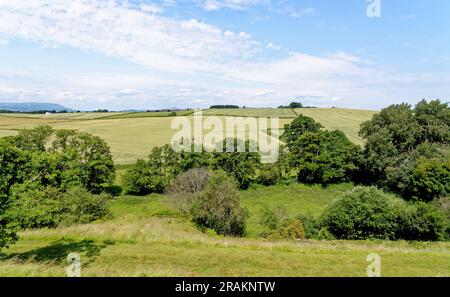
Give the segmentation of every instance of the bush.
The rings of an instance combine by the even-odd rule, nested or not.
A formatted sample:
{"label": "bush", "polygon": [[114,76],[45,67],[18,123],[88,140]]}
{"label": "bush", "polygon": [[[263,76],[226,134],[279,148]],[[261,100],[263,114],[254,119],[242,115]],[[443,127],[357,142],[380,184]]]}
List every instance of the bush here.
{"label": "bush", "polygon": [[327,208],[323,215],[321,224],[325,227],[338,239],[351,239],[355,240],[368,239],[396,239],[430,241],[445,239],[448,226],[444,212],[434,205],[429,203],[422,202],[412,203],[408,203],[384,193],[375,187],[356,187],[352,192],[344,194],[344,197]]}
{"label": "bush", "polygon": [[29,182],[14,186],[11,190],[11,203],[6,213],[7,219],[15,224],[18,228],[25,229],[41,228],[45,227],[52,228],[62,225],[81,224],[88,223],[92,221],[110,216],[107,201],[110,197],[105,194],[96,195],[92,194],[82,187],[75,187],[68,190],[65,193],[56,188],[47,186],[45,187],[35,183]]}
{"label": "bush", "polygon": [[62,218],[62,193],[56,188],[48,187],[43,187],[38,184],[28,182],[26,183],[14,186],[11,190],[11,204],[7,212],[10,221],[13,221],[19,228],[26,229],[48,227],[50,228],[58,226]]}
{"label": "bush", "polygon": [[356,187],[351,192],[344,194],[343,198],[337,201],[327,208],[324,213],[322,219],[322,225],[327,228],[337,239],[350,239],[355,240],[376,238],[385,239],[395,239],[398,228],[398,216],[396,204],[401,203],[375,187]]}
{"label": "bush", "polygon": [[398,237],[407,240],[436,241],[445,239],[446,235],[447,223],[445,215],[440,209],[433,205],[422,202],[417,202],[406,207],[400,212],[399,219],[399,224]]}
{"label": "bush", "polygon": [[280,206],[275,209],[270,209],[268,205],[265,205],[262,210],[261,215],[260,224],[268,228],[269,230],[273,230],[276,229],[285,216],[285,210]]}
{"label": "bush", "polygon": [[283,221],[277,229],[272,232],[268,238],[271,239],[275,240],[286,239],[305,239],[305,234],[304,229],[302,223],[297,220],[293,219],[288,219]]}
{"label": "bush", "polygon": [[409,198],[410,197],[417,198],[426,201],[431,201],[435,198],[444,195],[450,194],[450,154],[446,160],[433,159],[419,158],[414,169],[409,176],[408,185],[404,191],[404,195]]}
{"label": "bush", "polygon": [[110,198],[110,196],[106,194],[94,195],[89,192],[85,189],[81,187],[75,187],[70,189],[62,195],[61,212],[61,225],[82,224],[88,223],[99,219],[111,217],[111,214],[107,202]]}
{"label": "bush", "polygon": [[269,186],[278,184],[281,178],[281,171],[279,167],[275,165],[273,165],[268,168],[262,169],[260,172],[257,180],[258,184],[264,185],[265,186]]}
{"label": "bush", "polygon": [[218,171],[210,178],[203,192],[196,201],[191,213],[194,221],[199,227],[212,229],[221,235],[242,236],[245,232],[246,211],[240,204],[240,195],[235,181],[222,171]]}
{"label": "bush", "polygon": [[318,239],[318,235],[321,230],[319,220],[313,217],[312,215],[307,214],[305,215],[301,215],[297,217],[297,221],[298,219],[302,224],[304,228],[305,233],[305,237],[308,239]]}
{"label": "bush", "polygon": [[450,240],[450,198],[448,197],[442,197],[437,200],[436,199],[435,205],[443,212],[447,219],[447,225],[445,235],[447,240]]}
{"label": "bush", "polygon": [[184,173],[180,174],[176,178],[172,183],[168,191],[169,196],[172,203],[177,209],[183,213],[187,214],[191,211],[192,207],[200,194],[206,186],[208,181],[212,174],[210,170],[206,168],[193,168]]}

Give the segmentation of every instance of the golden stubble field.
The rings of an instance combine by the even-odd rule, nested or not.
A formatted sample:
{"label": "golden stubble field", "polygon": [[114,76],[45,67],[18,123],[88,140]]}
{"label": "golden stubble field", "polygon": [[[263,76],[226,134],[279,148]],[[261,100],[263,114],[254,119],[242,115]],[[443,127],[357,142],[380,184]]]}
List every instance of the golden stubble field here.
{"label": "golden stubble field", "polygon": [[[171,123],[175,117],[169,117],[167,112],[159,113],[149,113],[79,113],[44,115],[14,114],[0,114],[0,136],[15,135],[20,129],[34,127],[40,125],[49,125],[57,129],[74,129],[94,134],[103,138],[110,146],[116,164],[129,164],[140,158],[145,158],[153,147],[161,146],[170,142],[177,130],[171,129]],[[359,126],[362,122],[370,119],[376,112],[362,110],[340,109],[243,109],[237,110],[229,109],[222,110],[207,110],[203,111],[204,120],[208,116],[219,116],[224,121],[226,116],[253,117],[280,117],[280,129],[300,114],[312,117],[327,129],[340,129],[348,136],[350,140],[358,144],[363,144],[362,139],[358,136]],[[177,116],[188,116],[192,121],[192,111],[177,112]],[[205,129],[204,133],[209,132]]]}

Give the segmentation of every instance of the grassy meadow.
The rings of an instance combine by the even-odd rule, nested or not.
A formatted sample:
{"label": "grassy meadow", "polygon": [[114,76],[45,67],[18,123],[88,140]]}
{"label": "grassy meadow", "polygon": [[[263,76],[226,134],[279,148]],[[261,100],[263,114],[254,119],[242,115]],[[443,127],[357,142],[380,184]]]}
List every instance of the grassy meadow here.
{"label": "grassy meadow", "polygon": [[[152,148],[169,143],[176,130],[171,129],[171,123],[174,118],[169,116],[169,112],[147,112],[137,113],[133,112],[123,113],[94,113],[75,113],[43,115],[27,114],[0,114],[0,137],[17,134],[20,129],[35,127],[39,125],[49,125],[57,129],[75,129],[93,134],[102,137],[109,145],[116,164],[129,164],[140,158],[146,158]],[[321,123],[328,129],[341,129],[355,143],[361,144],[362,140],[357,135],[360,123],[371,118],[374,112],[366,111],[339,109],[302,109],[298,110],[286,109],[219,109],[202,111],[204,117],[213,115],[220,116],[223,121],[227,116],[280,117],[280,128],[294,119],[298,113],[302,113],[313,118]],[[178,111],[176,116],[187,116],[192,120],[192,111]]]}
{"label": "grassy meadow", "polygon": [[242,192],[243,202],[252,213],[248,221],[248,234],[246,238],[229,238],[201,232],[187,219],[172,211],[165,195],[150,195],[145,197],[123,196],[111,202],[113,219],[64,228],[22,231],[18,242],[7,249],[2,250],[0,256],[0,276],[65,276],[66,255],[72,251],[81,254],[82,276],[309,276],[366,276],[367,254],[375,252],[381,255],[383,276],[450,276],[450,243],[437,242],[433,243],[416,242],[362,241],[271,241],[253,238],[262,228],[259,224],[260,208],[265,203],[272,205],[283,204],[290,216],[310,211],[320,213],[326,205],[352,185],[340,185],[328,188],[312,187],[302,185],[272,186],[264,190],[256,188]]}
{"label": "grassy meadow", "polygon": [[[281,211],[285,217],[295,217],[301,214],[320,215],[326,207],[345,192],[353,188],[353,184],[340,184],[327,187],[293,184],[268,187],[256,186],[241,192],[242,202],[248,210],[247,231],[245,238],[221,237],[209,231],[202,232],[196,228],[192,222],[174,211],[166,195],[130,196],[119,196],[110,201],[112,215],[110,219],[70,227],[21,231],[19,242],[0,252],[0,276],[65,276],[67,253],[76,252],[81,255],[82,275],[87,276],[366,276],[367,254],[378,253],[382,257],[382,276],[450,276],[450,242],[364,241],[272,241],[261,238],[260,234],[267,231],[261,223],[262,212],[265,206]],[[153,147],[168,143],[175,131],[170,129],[172,118],[165,113],[79,113],[75,114],[35,115],[10,114],[0,115],[0,136],[15,135],[18,130],[43,124],[51,125],[56,129],[76,129],[100,136],[110,145],[117,167],[116,185],[121,185],[126,166],[139,158],[145,158]],[[362,143],[357,134],[361,122],[369,119],[375,112],[340,109],[247,109],[243,110],[206,110],[203,115],[234,116],[277,116],[281,118],[280,126],[293,120],[299,113],[312,117],[329,129],[342,129],[353,142]],[[191,115],[186,111],[177,115]]]}

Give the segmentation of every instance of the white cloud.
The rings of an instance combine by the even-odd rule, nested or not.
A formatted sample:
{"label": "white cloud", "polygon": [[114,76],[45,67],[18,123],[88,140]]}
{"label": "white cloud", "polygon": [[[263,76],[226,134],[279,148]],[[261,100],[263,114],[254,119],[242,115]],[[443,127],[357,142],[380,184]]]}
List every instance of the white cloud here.
{"label": "white cloud", "polygon": [[[390,70],[381,69],[372,62],[345,52],[328,53],[321,55],[294,52],[287,56],[269,60],[260,53],[268,49],[280,49],[278,45],[269,42],[261,43],[245,32],[226,31],[216,26],[194,19],[187,20],[165,17],[155,7],[135,8],[115,1],[85,0],[56,0],[49,2],[42,0],[14,1],[0,0],[0,33],[7,38],[20,38],[53,47],[68,46],[120,58],[144,66],[150,74],[135,74],[120,70],[115,73],[71,73],[69,68],[66,73],[46,73],[42,71],[16,73],[0,69],[0,100],[24,100],[30,97],[47,100],[94,108],[100,103],[119,108],[145,108],[197,104],[228,103],[250,106],[262,106],[275,105],[299,96],[322,98],[321,105],[339,98],[339,103],[368,105],[360,100],[375,100],[373,104],[381,105],[383,101],[434,96],[444,91],[450,94],[450,87],[436,89],[436,84],[449,86],[450,77],[443,75],[403,74]],[[245,7],[262,1],[231,1],[220,1],[220,7]],[[312,10],[303,10],[303,14],[315,12]],[[166,1],[162,6],[175,5]],[[6,77],[15,74],[14,78]]]}
{"label": "white cloud", "polygon": [[164,9],[162,7],[155,4],[149,3],[151,4],[142,4],[140,7],[141,11],[146,12],[153,14],[155,14],[163,12]]}
{"label": "white cloud", "polygon": [[251,39],[248,34],[242,32],[238,34],[228,35],[218,28],[195,19],[187,20],[177,20],[136,10],[112,1],[107,2],[94,0],[80,1],[54,0],[50,4],[45,1],[33,0],[20,2],[0,1],[0,32],[12,37],[19,37],[48,44],[52,46],[66,45],[87,50],[92,50],[108,55],[121,57],[143,65],[161,69],[188,70],[205,70],[205,66],[212,61],[224,63],[226,59],[251,56],[259,51],[259,44]]}
{"label": "white cloud", "polygon": [[249,7],[253,6],[266,4],[271,1],[265,0],[197,0],[206,11],[213,11],[226,8],[228,9],[239,10],[243,10]]}
{"label": "white cloud", "polygon": [[295,18],[299,18],[307,16],[316,14],[317,12],[316,8],[311,7],[307,7],[299,9],[295,8],[291,6],[283,6],[280,8],[275,9],[277,12]]}
{"label": "white cloud", "polygon": [[268,42],[266,46],[267,48],[275,50],[280,50],[282,47],[278,45],[271,42]]}

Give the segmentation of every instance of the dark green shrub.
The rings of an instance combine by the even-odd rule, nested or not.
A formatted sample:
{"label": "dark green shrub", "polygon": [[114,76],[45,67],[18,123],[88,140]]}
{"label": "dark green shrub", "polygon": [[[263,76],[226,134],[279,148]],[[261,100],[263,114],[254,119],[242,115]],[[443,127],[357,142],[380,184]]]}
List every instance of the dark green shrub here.
{"label": "dark green shrub", "polygon": [[305,239],[305,234],[304,229],[301,222],[297,220],[293,219],[285,219],[277,228],[277,229],[272,232],[268,238],[271,239],[275,240],[286,239]]}
{"label": "dark green shrub", "polygon": [[270,167],[262,169],[260,172],[257,180],[258,184],[264,185],[265,186],[269,186],[278,184],[281,178],[281,171],[279,167],[275,165],[270,166]]}
{"label": "dark green shrub", "polygon": [[356,187],[353,191],[345,194],[343,198],[337,201],[326,209],[323,215],[321,224],[325,227],[338,239],[398,239],[428,241],[433,241],[445,239],[448,226],[447,218],[445,217],[445,213],[433,204],[423,202],[407,203],[390,195],[386,194],[374,187]]}
{"label": "dark green shrub", "polygon": [[103,193],[99,195],[95,195],[89,192],[85,189],[81,187],[75,187],[70,189],[62,195],[61,212],[61,225],[84,224],[100,219],[110,217],[111,215],[107,202],[111,197],[108,195]]}
{"label": "dark green shrub", "polygon": [[211,168],[213,163],[213,161],[212,154],[205,151],[201,152],[197,152],[191,151],[193,152],[181,152],[180,155],[180,170],[181,172],[185,172],[191,169],[196,168]]}
{"label": "dark green shrub", "polygon": [[386,194],[374,187],[356,187],[351,192],[345,193],[343,197],[328,207],[325,211],[322,217],[322,225],[328,229],[337,239],[352,239],[354,240],[375,238],[386,239],[395,239],[398,228],[398,204],[402,202]]}
{"label": "dark green shrub", "polygon": [[43,187],[38,184],[29,183],[26,183],[14,186],[11,190],[11,204],[7,212],[7,216],[21,229],[28,229],[46,227],[56,227],[60,223],[62,216],[62,194],[58,189],[50,187]]}
{"label": "dark green shrub", "polygon": [[404,195],[407,197],[411,197],[426,201],[431,201],[435,198],[449,194],[450,194],[450,154],[446,160],[419,158],[416,163],[414,168],[409,177],[408,185],[404,190]]}
{"label": "dark green shrub", "polygon": [[200,227],[213,229],[219,234],[223,235],[240,236],[244,235],[245,231],[246,210],[240,205],[240,195],[235,181],[222,171],[218,171],[210,178],[202,194],[198,198],[192,209],[192,213],[193,221]]}
{"label": "dark green shrub", "polygon": [[386,179],[384,183],[388,188],[401,194],[404,198],[414,200],[431,201],[436,198],[446,196],[450,191],[450,150],[444,146],[426,143],[420,145],[414,150],[399,156],[395,166],[390,166],[386,168]]}
{"label": "dark green shrub", "polygon": [[445,215],[441,210],[434,205],[423,202],[417,202],[402,209],[399,216],[399,228],[397,237],[407,240],[434,241],[446,239],[447,223]]}
{"label": "dark green shrub", "polygon": [[313,216],[308,214],[304,214],[297,217],[297,221],[298,219],[302,224],[304,228],[305,233],[305,237],[308,239],[318,239],[318,235],[321,229],[319,220],[314,217]]}
{"label": "dark green shrub", "polygon": [[82,187],[75,187],[68,190],[65,193],[56,188],[47,186],[45,187],[35,183],[27,182],[27,183],[16,185],[11,189],[11,202],[6,214],[8,220],[14,223],[18,228],[25,229],[41,228],[45,227],[52,228],[62,225],[81,224],[88,223],[97,219],[109,217],[110,213],[108,208],[107,201],[111,197],[105,194],[96,195],[92,194]]}
{"label": "dark green shrub", "polygon": [[447,225],[446,229],[445,236],[447,240],[450,240],[450,198],[448,197],[442,197],[438,199],[437,199],[435,203],[436,207],[437,207],[443,212],[446,217]]}

